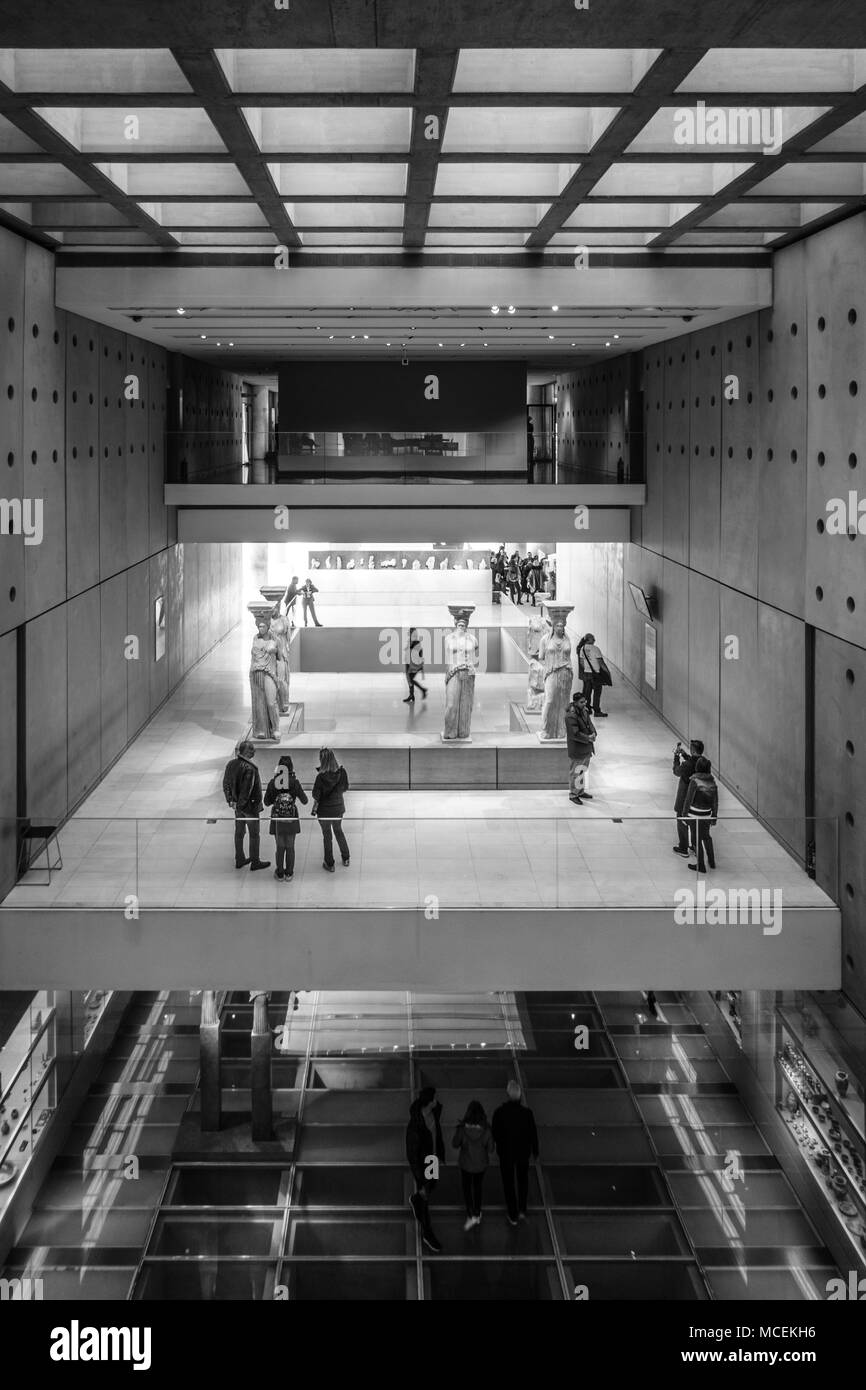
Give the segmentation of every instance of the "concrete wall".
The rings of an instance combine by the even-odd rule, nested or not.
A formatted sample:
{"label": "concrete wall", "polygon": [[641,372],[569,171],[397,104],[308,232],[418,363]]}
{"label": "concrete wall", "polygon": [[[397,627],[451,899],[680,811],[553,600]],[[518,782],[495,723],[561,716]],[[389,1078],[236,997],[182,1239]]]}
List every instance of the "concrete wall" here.
{"label": "concrete wall", "polygon": [[[835,892],[835,842],[827,818],[839,818],[844,988],[861,1009],[866,1007],[866,779],[859,763],[866,755],[866,535],[833,535],[826,526],[830,499],[866,498],[866,219],[858,216],[784,250],[774,260],[774,307],[646,350],[639,359],[645,407],[648,503],[633,519],[632,542],[625,550],[625,576],[659,595],[659,689],[653,693],[642,680],[643,621],[628,600],[623,611],[624,672],[682,736],[701,736],[725,780],[800,854],[815,840],[819,882]],[[735,375],[738,398],[725,399],[725,382]],[[593,623],[600,628],[599,591],[594,589]],[[814,642],[814,681],[807,681]],[[818,816],[817,830],[803,818]]]}
{"label": "concrete wall", "polygon": [[[240,548],[219,544],[177,545],[172,516],[163,503],[168,355],[153,345],[55,309],[52,256],[44,250],[0,228],[0,404],[4,456],[2,497],[42,500],[42,543],[27,546],[21,534],[0,536],[0,895],[14,880],[16,853],[15,816],[59,822],[81,801],[196,660],[235,623],[240,586]],[[166,654],[157,662],[155,652],[155,600],[166,599]],[[139,659],[126,660],[129,636],[139,640]]]}
{"label": "concrete wall", "polygon": [[556,382],[556,410],[557,460],[561,477],[567,478],[572,471],[616,479],[619,459],[625,467],[625,475],[637,481],[641,475],[642,454],[641,423],[636,415],[637,393],[640,388],[637,356],[627,353],[606,363],[598,364],[558,376]]}

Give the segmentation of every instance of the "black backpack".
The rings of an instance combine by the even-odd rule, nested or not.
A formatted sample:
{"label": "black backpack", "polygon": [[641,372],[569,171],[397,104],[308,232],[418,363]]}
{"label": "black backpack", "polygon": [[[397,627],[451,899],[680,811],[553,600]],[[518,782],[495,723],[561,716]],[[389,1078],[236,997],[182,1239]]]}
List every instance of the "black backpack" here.
{"label": "black backpack", "polygon": [[295,819],[299,816],[296,801],[289,791],[281,791],[277,796],[274,803],[273,814],[276,819],[281,820]]}

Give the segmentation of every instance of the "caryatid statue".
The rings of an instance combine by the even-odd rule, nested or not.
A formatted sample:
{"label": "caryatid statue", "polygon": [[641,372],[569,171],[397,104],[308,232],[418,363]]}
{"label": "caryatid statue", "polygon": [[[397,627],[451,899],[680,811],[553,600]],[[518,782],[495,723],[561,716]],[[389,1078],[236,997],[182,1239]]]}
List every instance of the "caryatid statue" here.
{"label": "caryatid statue", "polygon": [[526,705],[526,710],[535,712],[542,708],[544,696],[544,669],[540,656],[540,645],[544,635],[550,631],[549,623],[536,610],[532,610],[528,625],[527,642],[527,652],[530,659]]}
{"label": "caryatid statue", "polygon": [[447,666],[446,684],[444,740],[469,739],[470,733],[478,649],[477,639],[468,630],[468,621],[475,607],[456,606],[448,605],[454,621],[454,628],[444,639],[444,653]]}
{"label": "caryatid statue", "polygon": [[544,673],[544,698],[542,710],[542,727],[540,735],[541,740],[565,739],[565,714],[571,698],[573,682],[572,647],[565,626],[568,615],[573,611],[573,605],[552,605],[544,603],[544,611],[551,625],[551,631],[541,639],[539,657]]}
{"label": "caryatid statue", "polygon": [[287,714],[289,710],[290,684],[290,649],[289,645],[290,627],[288,619],[281,614],[281,602],[284,592],[282,586],[263,586],[260,591],[265,599],[274,605],[270,625],[270,635],[276,644],[276,677],[278,697],[278,706],[281,714]]}
{"label": "caryatid statue", "polygon": [[279,743],[280,733],[280,721],[277,684],[277,643],[270,634],[273,608],[268,602],[247,605],[256,622],[257,633],[251,648],[250,678],[252,718],[252,738]]}

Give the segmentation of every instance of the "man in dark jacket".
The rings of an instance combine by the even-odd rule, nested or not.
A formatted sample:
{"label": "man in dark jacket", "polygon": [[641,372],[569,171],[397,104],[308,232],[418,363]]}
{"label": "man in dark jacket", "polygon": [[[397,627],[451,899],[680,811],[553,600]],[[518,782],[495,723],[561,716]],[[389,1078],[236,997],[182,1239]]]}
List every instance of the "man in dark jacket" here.
{"label": "man in dark jacket", "polygon": [[421,1230],[422,1239],[427,1248],[437,1254],[443,1247],[432,1230],[429,1211],[429,1200],[436,1186],[440,1167],[445,1161],[445,1150],[440,1121],[442,1106],[436,1099],[436,1089],[428,1085],[421,1090],[417,1099],[412,1103],[405,1136],[407,1160],[417,1189],[410,1199],[410,1206]]}
{"label": "man in dark jacket", "polygon": [[689,822],[682,817],[690,779],[694,775],[696,759],[704,754],[704,743],[697,738],[690,741],[688,754],[681,743],[677,744],[674,754],[672,770],[678,781],[674,808],[677,819],[678,844],[673,847],[673,851],[682,857],[688,857],[689,847]]}
{"label": "man in dark jacket", "polygon": [[521,1087],[512,1079],[507,1086],[508,1100],[497,1108],[493,1115],[491,1126],[494,1140],[499,1158],[502,1181],[509,1223],[516,1227],[518,1220],[525,1220],[528,1195],[528,1171],[530,1157],[538,1158],[539,1150],[537,1130],[532,1111],[521,1103]]}
{"label": "man in dark jacket", "polygon": [[319,592],[317,588],[308,576],[304,584],[299,591],[302,599],[302,608],[305,628],[308,625],[307,620],[308,611],[312,616],[313,620],[315,626],[322,626],[317,617],[315,608],[314,595]]}
{"label": "man in dark jacket", "polygon": [[[233,808],[235,815],[235,855],[236,869],[249,864],[252,871],[268,868],[270,864],[260,859],[260,831],[259,816],[263,808],[263,800],[260,774],[254,763],[255,749],[253,744],[245,741],[238,745],[236,756],[227,764],[224,774],[223,789],[227,803]],[[244,831],[249,831],[250,858],[244,856]]]}
{"label": "man in dark jacket", "polygon": [[587,701],[582,693],[575,692],[565,715],[567,750],[570,762],[569,786],[571,802],[581,806],[584,799],[593,799],[591,794],[585,790],[587,773],[590,761],[595,751],[596,729],[590,718]]}

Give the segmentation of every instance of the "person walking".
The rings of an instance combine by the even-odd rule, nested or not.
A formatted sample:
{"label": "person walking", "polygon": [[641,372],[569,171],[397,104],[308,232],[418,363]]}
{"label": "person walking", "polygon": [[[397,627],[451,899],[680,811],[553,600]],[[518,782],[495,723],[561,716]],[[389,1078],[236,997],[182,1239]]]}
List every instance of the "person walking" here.
{"label": "person walking", "polygon": [[293,878],[295,859],[295,840],[300,831],[300,824],[297,802],[308,804],[308,798],[294,771],[292,757],[283,754],[279,759],[274,775],[268,783],[264,797],[264,805],[272,807],[269,832],[275,839],[276,879],[289,881]]}
{"label": "person walking", "polygon": [[684,807],[691,778],[694,774],[696,761],[704,752],[704,743],[699,739],[692,739],[687,752],[682,743],[678,742],[674,752],[672,770],[674,775],[678,780],[674,808],[677,819],[678,844],[673,847],[673,852],[682,857],[688,857],[689,849],[689,823],[684,817]]}
{"label": "person walking", "polygon": [[420,1229],[423,1242],[433,1253],[439,1253],[443,1247],[432,1229],[429,1207],[431,1197],[437,1185],[440,1168],[445,1162],[445,1151],[440,1122],[442,1109],[441,1103],[437,1102],[435,1086],[423,1087],[418,1096],[411,1104],[405,1138],[406,1156],[415,1185],[415,1191],[410,1198],[410,1206]]}
{"label": "person walking", "polygon": [[404,703],[415,703],[415,686],[421,691],[422,697],[426,699],[428,691],[418,678],[424,671],[424,658],[421,641],[415,628],[411,626],[408,637],[407,660],[404,668],[409,690],[408,696],[404,699]]}
{"label": "person walking", "polygon": [[538,1159],[539,1153],[538,1135],[533,1112],[523,1104],[521,1088],[516,1080],[511,1080],[506,1087],[508,1099],[493,1114],[491,1129],[499,1159],[503,1190],[509,1223],[515,1227],[519,1220],[525,1220],[528,1196],[528,1174],[530,1157]]}
{"label": "person walking", "polygon": [[694,773],[689,782],[683,812],[684,816],[689,819],[692,837],[692,852],[697,854],[697,863],[688,865],[689,870],[704,873],[708,863],[709,869],[715,869],[715,856],[710,830],[716,825],[718,810],[718,786],[713,776],[710,760],[702,756],[697,758]]}
{"label": "person walking", "polygon": [[609,717],[601,709],[601,693],[605,686],[612,686],[612,679],[601,650],[597,645],[594,634],[588,632],[578,643],[577,653],[579,675],[583,682],[583,693],[592,706],[593,717]]}
{"label": "person walking", "polygon": [[315,626],[322,626],[317,617],[315,608],[314,595],[319,592],[316,586],[312,582],[308,576],[304,584],[299,591],[302,599],[302,608],[305,628],[308,625],[307,620],[308,611],[311,615]]}
{"label": "person walking", "polygon": [[[225,799],[235,814],[235,867],[239,869],[249,864],[252,872],[271,866],[260,859],[260,828],[259,817],[263,808],[261,778],[254,761],[256,747],[248,741],[242,741],[237,747],[235,756],[230,760],[224,771],[223,788]],[[244,856],[244,837],[246,831],[249,836],[249,857]]]}
{"label": "person walking", "polygon": [[595,752],[596,730],[590,716],[586,698],[581,692],[573,692],[571,704],[566,711],[565,718],[567,749],[570,767],[569,778],[569,800],[578,805],[582,805],[584,800],[594,798],[585,789],[590,761]]}
{"label": "person walking", "polygon": [[482,1223],[482,1197],[484,1176],[495,1149],[492,1133],[483,1106],[474,1099],[468,1106],[463,1120],[458,1124],[451,1146],[460,1151],[458,1161],[466,1211],[465,1232]]}
{"label": "person walking", "polygon": [[324,852],[323,868],[330,872],[335,872],[333,841],[334,836],[341,852],[343,866],[348,868],[350,861],[350,850],[341,824],[345,809],[344,794],[349,788],[347,773],[339,763],[333,751],[327,748],[321,748],[317,773],[312,792],[313,803],[311,814],[319,820],[323,838]]}

